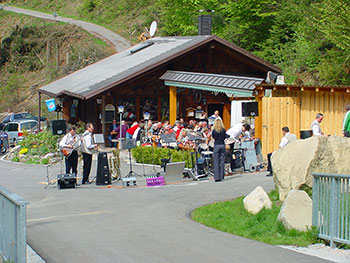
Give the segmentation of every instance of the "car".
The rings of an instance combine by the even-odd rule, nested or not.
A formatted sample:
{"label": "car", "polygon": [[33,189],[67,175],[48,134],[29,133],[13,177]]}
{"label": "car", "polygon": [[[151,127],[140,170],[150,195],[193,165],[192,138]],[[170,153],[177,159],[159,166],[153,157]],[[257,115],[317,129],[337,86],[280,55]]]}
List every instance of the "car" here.
{"label": "car", "polygon": [[[10,114],[3,119],[0,125],[0,130],[1,128],[2,130],[6,123],[11,122],[17,120],[38,120],[38,117],[35,116],[27,112],[24,112],[20,113],[14,113]],[[48,120],[44,117],[41,117],[40,120],[42,122]]]}
{"label": "car", "polygon": [[19,142],[23,140],[24,131],[26,131],[32,133],[37,133],[38,129],[38,121],[34,120],[17,120],[15,121],[9,122],[5,125],[3,130],[8,134],[9,144],[11,145],[15,145]]}

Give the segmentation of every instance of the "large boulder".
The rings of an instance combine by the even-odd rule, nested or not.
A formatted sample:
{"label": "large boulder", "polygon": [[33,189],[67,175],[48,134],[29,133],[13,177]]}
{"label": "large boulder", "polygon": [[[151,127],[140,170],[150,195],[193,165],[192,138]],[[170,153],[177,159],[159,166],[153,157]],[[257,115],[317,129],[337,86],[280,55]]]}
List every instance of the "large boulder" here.
{"label": "large boulder", "polygon": [[350,174],[350,167],[346,161],[350,158],[350,138],[331,136],[333,137],[315,136],[310,138],[302,140],[298,140],[291,143],[282,148],[275,151],[272,155],[271,160],[275,185],[279,192],[280,198],[283,201],[288,193],[292,189],[303,189],[312,187],[312,173],[335,173]]}
{"label": "large boulder", "polygon": [[270,199],[267,194],[261,186],[258,186],[249,194],[243,199],[244,208],[250,213],[255,214],[259,213],[263,208],[271,209],[272,205],[272,203]]}
{"label": "large boulder", "polygon": [[283,223],[286,229],[295,229],[301,231],[306,231],[311,228],[312,224],[312,200],[305,191],[297,190],[291,190],[288,195],[282,206],[279,214],[277,220]]}

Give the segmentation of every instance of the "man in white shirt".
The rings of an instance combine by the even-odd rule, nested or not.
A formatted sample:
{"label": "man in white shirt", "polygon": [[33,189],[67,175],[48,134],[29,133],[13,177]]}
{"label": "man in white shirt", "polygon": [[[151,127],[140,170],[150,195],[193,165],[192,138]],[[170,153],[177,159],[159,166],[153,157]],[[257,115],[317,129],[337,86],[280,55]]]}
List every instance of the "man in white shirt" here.
{"label": "man in white shirt", "polygon": [[72,174],[76,174],[74,175],[77,176],[78,154],[76,149],[80,146],[81,141],[79,136],[76,133],[76,127],[72,127],[68,129],[68,133],[62,138],[59,144],[61,150],[65,156],[65,160],[66,174],[70,174],[72,169]]}
{"label": "man in white shirt", "polygon": [[318,113],[316,116],[316,119],[312,122],[311,127],[312,133],[313,131],[313,136],[317,136],[324,135],[322,131],[321,132],[320,123],[322,122],[323,118],[324,117],[322,113]]}
{"label": "man in white shirt", "polygon": [[97,147],[97,146],[94,142],[92,135],[92,133],[94,129],[94,127],[92,123],[87,123],[86,126],[86,131],[83,133],[82,138],[82,144],[83,164],[83,175],[82,184],[86,184],[89,183],[89,175],[91,170],[92,158],[94,151]]}
{"label": "man in white shirt", "polygon": [[220,119],[221,121],[221,118],[219,114],[219,112],[217,109],[212,116],[210,118]]}
{"label": "man in white shirt", "polygon": [[[289,143],[293,142],[293,141],[297,140],[297,139],[296,135],[289,132],[289,128],[286,126],[282,128],[282,132],[284,136],[283,137],[281,140],[280,145],[279,143],[279,148],[283,148],[284,147]],[[267,156],[268,162],[268,166],[267,171],[270,173],[265,176],[272,176],[272,172],[271,157],[273,153],[269,153]]]}
{"label": "man in white shirt", "polygon": [[250,137],[250,129],[251,129],[249,124],[238,123],[236,124],[228,130],[227,130],[226,134],[230,136],[230,138],[237,139],[235,140],[239,140],[240,136],[242,136],[243,135],[248,137],[249,139]]}

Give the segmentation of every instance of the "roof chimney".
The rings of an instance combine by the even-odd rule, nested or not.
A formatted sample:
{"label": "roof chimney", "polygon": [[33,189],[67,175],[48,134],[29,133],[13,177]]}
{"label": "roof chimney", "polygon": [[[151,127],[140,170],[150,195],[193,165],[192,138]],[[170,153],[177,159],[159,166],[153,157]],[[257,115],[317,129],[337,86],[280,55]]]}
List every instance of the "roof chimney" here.
{"label": "roof chimney", "polygon": [[[198,18],[198,35],[211,35],[212,17],[212,15],[210,14],[206,14],[208,15],[199,15]],[[214,10],[204,10],[202,9],[197,11],[201,13],[204,12],[210,12],[210,13],[214,12]]]}

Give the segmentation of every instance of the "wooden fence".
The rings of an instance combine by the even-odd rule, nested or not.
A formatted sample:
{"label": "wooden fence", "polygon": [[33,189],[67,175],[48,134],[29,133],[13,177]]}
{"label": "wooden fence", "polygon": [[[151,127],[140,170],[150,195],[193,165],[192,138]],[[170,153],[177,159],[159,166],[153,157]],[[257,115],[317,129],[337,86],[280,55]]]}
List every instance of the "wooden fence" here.
{"label": "wooden fence", "polygon": [[283,135],[281,131],[283,126],[288,126],[291,132],[300,137],[300,130],[309,130],[312,122],[315,118],[316,114],[320,112],[324,114],[324,119],[321,124],[321,128],[325,135],[333,135],[342,136],[342,124],[345,113],[345,105],[350,102],[350,94],[346,92],[314,91],[299,91],[277,90],[272,92],[272,97],[264,97],[258,102],[262,104],[261,109],[261,126],[262,149],[264,155],[277,149]]}

